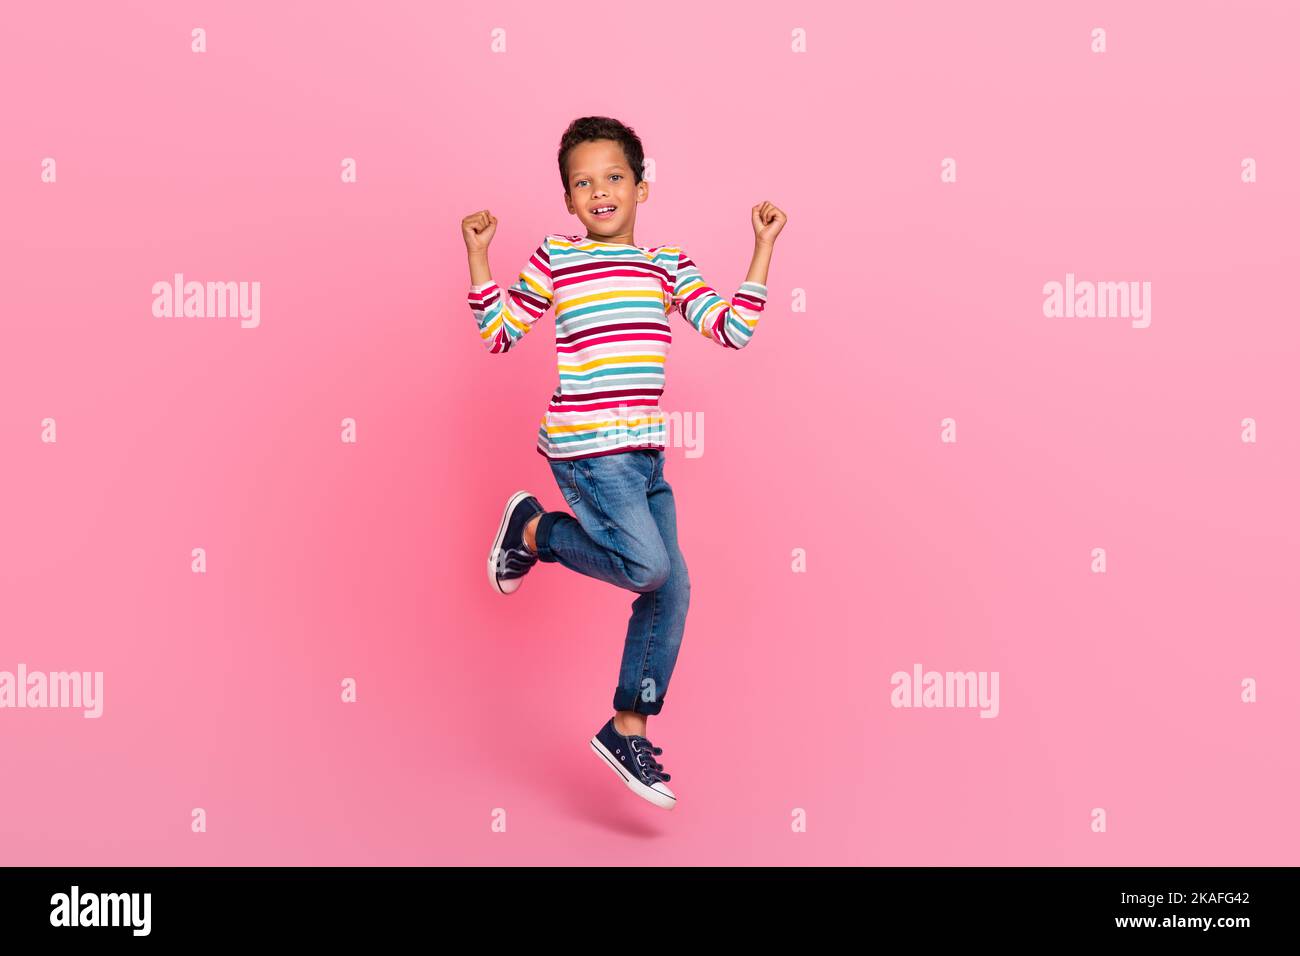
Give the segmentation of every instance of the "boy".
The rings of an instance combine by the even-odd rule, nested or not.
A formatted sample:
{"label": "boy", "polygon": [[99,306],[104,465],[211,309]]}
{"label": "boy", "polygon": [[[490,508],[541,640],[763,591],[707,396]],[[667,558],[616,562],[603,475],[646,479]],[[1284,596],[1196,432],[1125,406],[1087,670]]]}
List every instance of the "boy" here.
{"label": "boy", "polygon": [[636,794],[665,809],[674,808],[677,799],[665,783],[671,778],[654,758],[663,752],[646,738],[646,717],[661,711],[682,638],[691,589],[687,569],[678,545],[673,491],[664,478],[664,418],[659,406],[671,336],[669,316],[674,307],[701,334],[723,348],[740,349],[749,343],[767,298],[766,280],[773,244],[787,217],[768,201],[750,211],[756,242],[748,276],[729,303],[703,280],[694,262],[675,244],[640,248],[632,240],[637,206],[648,198],[642,143],[633,130],[612,118],[592,116],[575,120],[563,134],[558,157],[566,207],[586,227],[586,235],[547,234],[513,285],[504,291],[492,280],[486,253],[498,221],[485,209],[462,219],[471,279],[468,303],[488,352],[508,353],[554,303],[559,380],[538,430],[537,451],[546,457],[561,493],[574,512],[546,511],[537,498],[522,490],[509,497],[488,560],[489,582],[499,594],[512,594],[536,562],[555,563],[635,592],[613,704],[615,714],[590,741],[591,748]]}

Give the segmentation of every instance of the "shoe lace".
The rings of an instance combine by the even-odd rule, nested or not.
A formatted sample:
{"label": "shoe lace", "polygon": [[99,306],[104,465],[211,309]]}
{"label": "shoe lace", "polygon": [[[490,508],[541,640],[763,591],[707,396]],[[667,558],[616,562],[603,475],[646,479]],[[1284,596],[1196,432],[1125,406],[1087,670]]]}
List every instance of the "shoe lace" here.
{"label": "shoe lace", "polygon": [[656,747],[646,738],[642,736],[632,736],[630,745],[635,754],[637,763],[650,784],[660,780],[666,782],[671,779],[671,775],[663,772],[663,765],[655,761],[653,757],[663,753],[662,748]]}
{"label": "shoe lace", "polygon": [[524,548],[507,549],[502,555],[501,563],[503,570],[517,572],[529,570],[538,560],[537,555]]}

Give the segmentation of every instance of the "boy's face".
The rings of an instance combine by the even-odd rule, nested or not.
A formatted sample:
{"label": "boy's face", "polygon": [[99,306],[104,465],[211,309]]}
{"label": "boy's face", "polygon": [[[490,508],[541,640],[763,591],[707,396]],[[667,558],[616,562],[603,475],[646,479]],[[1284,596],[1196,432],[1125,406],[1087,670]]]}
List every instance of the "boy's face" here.
{"label": "boy's face", "polygon": [[[645,201],[648,196],[648,181],[637,182],[619,143],[602,139],[578,144],[568,153],[568,172],[569,192],[566,196],[566,207],[571,214],[577,215],[591,236],[600,236],[606,240],[631,244],[637,204]],[[614,207],[611,213],[599,215],[594,210],[610,206]]]}

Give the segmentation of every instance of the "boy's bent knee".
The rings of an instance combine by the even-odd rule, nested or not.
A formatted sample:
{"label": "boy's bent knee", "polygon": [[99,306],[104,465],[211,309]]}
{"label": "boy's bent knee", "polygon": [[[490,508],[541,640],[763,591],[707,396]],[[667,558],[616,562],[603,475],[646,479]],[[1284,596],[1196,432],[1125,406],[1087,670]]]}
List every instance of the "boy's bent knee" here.
{"label": "boy's bent knee", "polygon": [[643,593],[656,591],[666,583],[671,573],[671,564],[665,551],[660,554],[634,562],[625,562],[625,570],[631,590]]}

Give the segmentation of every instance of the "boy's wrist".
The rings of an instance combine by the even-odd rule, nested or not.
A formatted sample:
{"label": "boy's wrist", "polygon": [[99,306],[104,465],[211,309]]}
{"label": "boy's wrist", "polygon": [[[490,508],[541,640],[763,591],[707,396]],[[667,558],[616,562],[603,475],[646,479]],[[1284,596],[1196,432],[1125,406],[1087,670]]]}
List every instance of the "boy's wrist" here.
{"label": "boy's wrist", "polygon": [[486,248],[482,250],[468,250],[468,262],[472,289],[480,290],[493,282]]}
{"label": "boy's wrist", "polygon": [[490,266],[486,250],[470,250],[468,254],[468,264],[471,282],[471,286],[475,289],[481,289],[492,282]]}

